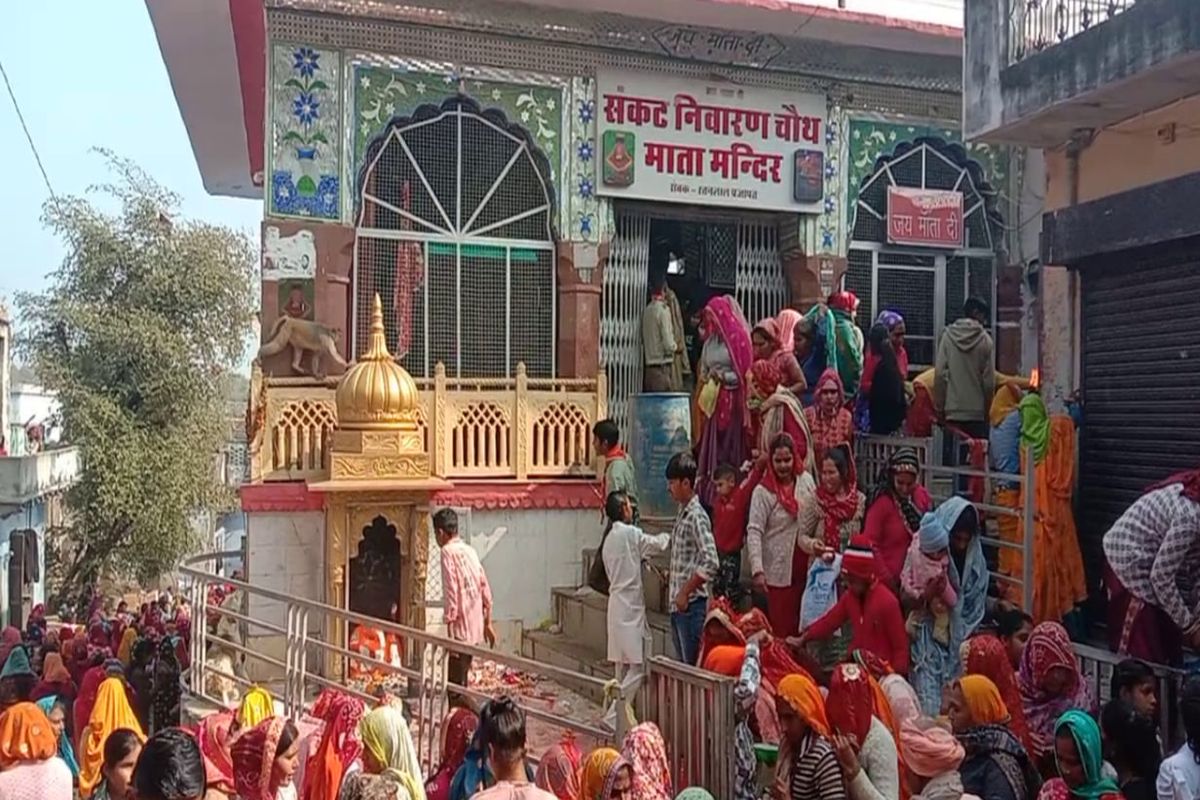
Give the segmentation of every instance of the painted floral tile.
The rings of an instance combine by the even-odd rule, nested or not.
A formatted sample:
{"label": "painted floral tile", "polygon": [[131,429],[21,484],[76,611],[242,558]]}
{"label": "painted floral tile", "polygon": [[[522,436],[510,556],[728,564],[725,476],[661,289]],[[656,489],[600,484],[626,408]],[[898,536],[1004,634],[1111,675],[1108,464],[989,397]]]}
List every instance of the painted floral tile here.
{"label": "painted floral tile", "polygon": [[559,177],[561,173],[563,128],[562,117],[563,89],[553,86],[520,84],[461,77],[457,75],[391,69],[377,66],[355,65],[353,73],[353,174],[357,175],[370,142],[383,131],[392,119],[411,115],[416,108],[423,104],[437,105],[460,92],[474,99],[484,109],[494,108],[503,111],[508,120],[523,125],[550,162],[552,184],[561,192]]}
{"label": "painted floral tile", "polygon": [[339,220],[341,216],[341,55],[338,51],[322,50],[308,46],[276,43],[272,48],[270,106],[271,131],[269,161],[270,188],[267,211],[271,215]]}

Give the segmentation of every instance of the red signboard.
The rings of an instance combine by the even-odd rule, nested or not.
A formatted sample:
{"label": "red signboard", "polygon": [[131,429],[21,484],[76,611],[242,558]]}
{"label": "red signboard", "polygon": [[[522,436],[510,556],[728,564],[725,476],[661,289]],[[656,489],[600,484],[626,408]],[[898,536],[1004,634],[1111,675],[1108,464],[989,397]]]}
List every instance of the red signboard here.
{"label": "red signboard", "polygon": [[888,242],[892,244],[915,246],[959,249],[963,247],[963,193],[954,191],[934,190],[891,186],[888,191],[887,214]]}

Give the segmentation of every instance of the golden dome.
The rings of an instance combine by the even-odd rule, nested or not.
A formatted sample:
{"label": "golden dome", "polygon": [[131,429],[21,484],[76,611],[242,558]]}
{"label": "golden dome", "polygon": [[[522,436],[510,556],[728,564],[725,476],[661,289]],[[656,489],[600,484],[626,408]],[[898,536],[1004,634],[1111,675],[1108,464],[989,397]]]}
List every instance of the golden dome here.
{"label": "golden dome", "polygon": [[380,297],[377,293],[374,298],[369,344],[367,350],[340,379],[335,394],[339,429],[356,428],[389,428],[414,422],[420,401],[416,384],[408,372],[395,362],[387,348]]}

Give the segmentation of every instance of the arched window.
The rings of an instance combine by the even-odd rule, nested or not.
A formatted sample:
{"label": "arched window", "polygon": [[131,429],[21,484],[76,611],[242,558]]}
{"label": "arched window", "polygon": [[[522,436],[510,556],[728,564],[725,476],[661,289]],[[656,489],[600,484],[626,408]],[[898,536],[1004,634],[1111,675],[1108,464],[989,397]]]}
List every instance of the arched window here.
{"label": "arched window", "polygon": [[[966,297],[974,295],[989,301],[995,316],[994,252],[1002,242],[1003,222],[995,207],[996,193],[986,180],[981,166],[969,156],[961,145],[929,137],[899,144],[892,153],[877,160],[873,173],[863,180],[855,206],[845,285],[861,299],[858,323],[867,330],[881,310],[895,310],[904,315],[906,323],[906,345],[913,371],[933,365],[937,342],[944,327],[959,317]],[[957,191],[963,194],[964,246],[959,250],[900,247],[887,244],[887,195],[890,186]]]}
{"label": "arched window", "polygon": [[470,98],[454,97],[437,106],[420,106],[411,117],[395,120],[370,144],[358,184],[360,192],[355,261],[355,353],[365,349],[373,295],[381,295],[390,350],[412,375],[431,376],[438,361],[443,362],[450,377],[513,376],[518,362],[525,362],[529,375],[550,377],[554,374],[555,304],[553,197],[549,163],[524,131],[495,110],[482,111]]}

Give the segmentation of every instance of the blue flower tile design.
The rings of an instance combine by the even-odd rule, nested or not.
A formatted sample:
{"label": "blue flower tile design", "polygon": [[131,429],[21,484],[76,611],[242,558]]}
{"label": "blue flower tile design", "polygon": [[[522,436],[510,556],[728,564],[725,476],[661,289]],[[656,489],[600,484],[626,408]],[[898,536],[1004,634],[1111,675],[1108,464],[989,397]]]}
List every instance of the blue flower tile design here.
{"label": "blue flower tile design", "polygon": [[579,230],[581,235],[586,237],[592,235],[593,221],[593,214],[581,214],[579,222]]}
{"label": "blue flower tile design", "polygon": [[832,160],[826,160],[825,175],[826,179],[832,179],[836,176],[837,172],[835,164]]}
{"label": "blue flower tile design", "polygon": [[826,135],[825,137],[827,145],[831,146],[836,143],[838,135],[837,132],[837,125],[836,121],[830,120],[826,127]]}
{"label": "blue flower tile design", "polygon": [[339,181],[337,176],[321,175],[315,194],[302,193],[297,187],[290,170],[277,170],[272,177],[272,198],[274,207],[277,213],[289,215],[325,218],[334,218],[338,215]]}
{"label": "blue flower tile design", "polygon": [[824,210],[826,214],[832,214],[836,209],[836,203],[835,199],[831,196],[826,196],[824,203]]}
{"label": "blue flower tile design", "polygon": [[293,53],[294,61],[294,68],[302,77],[311,78],[319,68],[318,63],[320,58],[319,53],[308,47],[300,47]]}
{"label": "blue flower tile design", "polygon": [[826,250],[832,249],[834,245],[834,234],[832,229],[827,228],[822,231],[821,238],[822,248]]}
{"label": "blue flower tile design", "polygon": [[593,156],[593,144],[589,141],[586,140],[579,143],[577,151],[579,160],[585,163],[590,162]]}
{"label": "blue flower tile design", "polygon": [[585,100],[579,102],[579,117],[581,124],[586,125],[590,124],[595,119],[595,104],[593,100]]}
{"label": "blue flower tile design", "polygon": [[319,110],[320,102],[313,93],[307,92],[301,92],[293,102],[293,114],[302,125],[311,125],[319,116]]}
{"label": "blue flower tile design", "polygon": [[584,177],[580,180],[579,191],[580,198],[587,199],[592,197],[594,193],[594,185],[592,180],[588,177]]}

